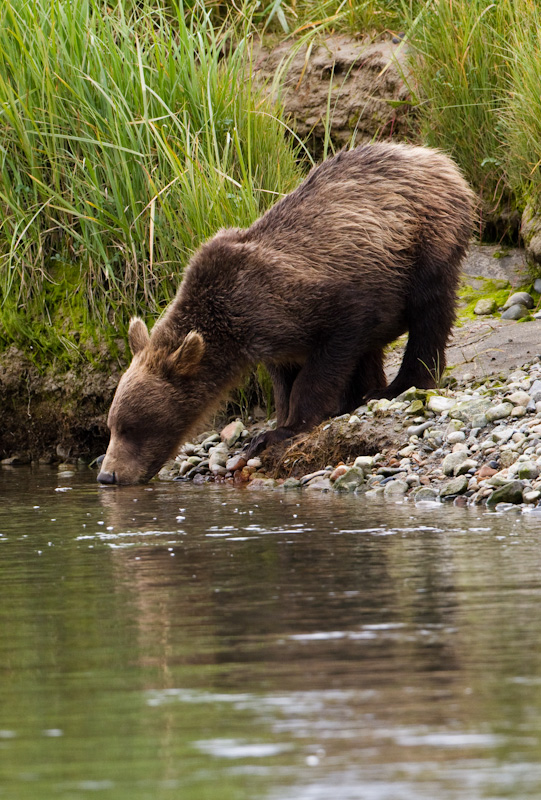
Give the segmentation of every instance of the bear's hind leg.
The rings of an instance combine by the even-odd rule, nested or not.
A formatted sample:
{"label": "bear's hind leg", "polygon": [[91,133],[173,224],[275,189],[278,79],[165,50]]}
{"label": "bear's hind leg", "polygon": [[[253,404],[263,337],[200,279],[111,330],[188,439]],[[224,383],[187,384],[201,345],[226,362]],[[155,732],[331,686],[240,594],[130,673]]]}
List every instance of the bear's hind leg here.
{"label": "bear's hind leg", "polygon": [[[408,340],[401,366],[398,373],[385,391],[372,393],[372,397],[383,397],[392,398],[413,386],[426,389],[435,388],[443,374],[446,364],[445,352],[448,338],[455,318],[455,297],[453,284],[445,278],[446,272],[445,267],[441,267],[437,274],[425,279],[425,285],[421,286],[421,279],[411,289],[406,310],[408,329]],[[419,278],[424,275],[421,269]]]}

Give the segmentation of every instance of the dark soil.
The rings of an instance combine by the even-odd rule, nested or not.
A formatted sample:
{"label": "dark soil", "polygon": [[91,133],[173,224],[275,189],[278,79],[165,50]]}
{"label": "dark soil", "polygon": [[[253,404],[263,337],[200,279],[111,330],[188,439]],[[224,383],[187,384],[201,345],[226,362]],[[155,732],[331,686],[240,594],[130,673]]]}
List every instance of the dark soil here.
{"label": "dark soil", "polygon": [[[271,88],[278,70],[282,72],[280,99],[295,131],[316,158],[320,159],[324,153],[328,127],[331,141],[337,149],[348,146],[353,139],[357,143],[393,136],[409,140],[416,138],[416,125],[412,108],[413,102],[404,78],[408,71],[408,48],[403,41],[392,41],[390,36],[384,36],[375,41],[368,37],[333,34],[318,39],[309,46],[290,39],[279,42],[271,49],[261,42],[255,44],[253,58],[254,77],[259,84]],[[331,112],[329,119],[329,101]]]}

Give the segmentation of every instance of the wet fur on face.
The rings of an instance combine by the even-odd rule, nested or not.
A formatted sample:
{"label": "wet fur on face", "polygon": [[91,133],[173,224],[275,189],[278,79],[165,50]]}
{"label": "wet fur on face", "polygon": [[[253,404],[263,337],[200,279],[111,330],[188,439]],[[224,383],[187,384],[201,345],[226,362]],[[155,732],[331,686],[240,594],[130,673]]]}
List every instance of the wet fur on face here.
{"label": "wet fur on face", "polygon": [[115,484],[130,484],[146,482],[158,471],[166,459],[174,455],[193,427],[199,416],[198,410],[201,406],[198,394],[199,385],[194,383],[204,351],[203,339],[197,334],[188,335],[179,347],[172,351],[151,347],[147,330],[141,320],[136,319],[131,322],[129,338],[134,355],[131,365],[120,381],[108,417],[108,426],[111,432],[111,440],[100,472],[115,475]]}

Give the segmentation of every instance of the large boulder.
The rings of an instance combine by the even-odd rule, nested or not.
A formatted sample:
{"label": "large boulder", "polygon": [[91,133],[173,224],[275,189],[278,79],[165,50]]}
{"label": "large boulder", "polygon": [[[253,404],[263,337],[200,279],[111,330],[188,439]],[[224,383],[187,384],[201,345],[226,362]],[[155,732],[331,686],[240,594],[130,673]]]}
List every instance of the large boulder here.
{"label": "large boulder", "polygon": [[520,232],[524,242],[526,252],[530,260],[537,264],[541,264],[541,214],[530,205],[527,205],[522,215]]}
{"label": "large boulder", "polygon": [[254,46],[253,65],[256,80],[269,86],[274,94],[280,98],[296,132],[304,140],[311,140],[311,150],[318,157],[322,155],[325,138],[327,117],[330,125],[330,135],[335,147],[346,146],[353,138],[356,144],[375,138],[387,138],[396,134],[402,139],[413,125],[408,114],[410,107],[410,94],[403,77],[407,72],[407,46],[398,40],[375,41],[336,33],[308,44],[286,40],[271,48],[260,42]]}

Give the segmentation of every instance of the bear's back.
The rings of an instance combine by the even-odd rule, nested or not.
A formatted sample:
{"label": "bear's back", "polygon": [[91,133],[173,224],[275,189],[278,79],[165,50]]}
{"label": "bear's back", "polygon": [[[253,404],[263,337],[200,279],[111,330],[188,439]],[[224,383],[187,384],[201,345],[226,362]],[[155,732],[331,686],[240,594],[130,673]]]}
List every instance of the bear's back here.
{"label": "bear's back", "polygon": [[472,193],[453,162],[443,154],[431,149],[400,144],[376,143],[345,151],[315,167],[299,187],[281,200],[245,231],[243,238],[284,257],[292,267],[310,272],[339,273],[343,279],[350,273],[353,279],[361,263],[364,282],[373,270],[381,279],[382,272],[394,272],[411,266],[420,242],[432,239],[441,247],[455,248],[457,242],[468,238],[472,223]]}

